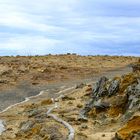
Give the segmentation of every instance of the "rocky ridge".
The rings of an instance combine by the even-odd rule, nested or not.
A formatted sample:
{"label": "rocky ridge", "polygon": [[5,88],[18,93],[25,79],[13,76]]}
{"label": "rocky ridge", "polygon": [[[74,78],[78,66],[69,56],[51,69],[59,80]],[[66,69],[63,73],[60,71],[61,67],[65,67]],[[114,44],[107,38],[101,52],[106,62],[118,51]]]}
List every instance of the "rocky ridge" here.
{"label": "rocky ridge", "polygon": [[119,129],[116,134],[114,139],[117,140],[132,140],[140,139],[140,112],[139,114],[140,108],[140,60],[139,62],[134,64],[133,67],[133,72],[122,76],[123,77],[114,77],[113,79],[109,79],[106,77],[101,77],[101,79],[97,82],[95,87],[91,94],[90,100],[86,103],[84,108],[81,111],[79,117],[84,120],[89,118],[89,117],[97,120],[101,123],[107,125],[111,124],[112,122],[120,124]]}

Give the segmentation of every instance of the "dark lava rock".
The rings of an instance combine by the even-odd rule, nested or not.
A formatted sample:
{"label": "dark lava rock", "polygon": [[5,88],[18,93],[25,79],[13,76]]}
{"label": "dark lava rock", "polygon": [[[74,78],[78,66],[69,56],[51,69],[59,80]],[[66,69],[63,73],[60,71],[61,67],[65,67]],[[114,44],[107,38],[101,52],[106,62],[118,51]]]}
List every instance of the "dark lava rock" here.
{"label": "dark lava rock", "polygon": [[81,83],[77,85],[76,88],[77,90],[78,88],[82,88],[87,85],[83,83]]}
{"label": "dark lava rock", "polygon": [[60,132],[59,127],[61,127],[56,125],[54,126],[53,124],[52,126],[48,126],[47,129],[44,129],[40,131],[43,132],[48,135],[50,136],[50,140],[66,140],[66,139],[65,135]]}
{"label": "dark lava rock", "polygon": [[97,100],[99,101],[94,101],[94,105],[93,106],[97,109],[105,109],[109,107],[110,105],[110,104],[106,102],[102,102],[101,100]]}
{"label": "dark lava rock", "polygon": [[113,80],[110,85],[108,89],[108,96],[116,95],[119,90],[120,82],[120,80]]}
{"label": "dark lava rock", "polygon": [[[93,96],[90,99],[85,105],[84,107],[80,112],[80,116],[87,117],[88,112],[89,112],[94,108],[100,110],[100,111],[102,110],[106,111],[105,110],[111,107],[113,108],[118,107],[122,108],[124,114],[125,116],[125,112],[127,115],[129,111],[134,112],[138,110],[140,110],[140,81],[133,84],[129,86],[125,86],[125,88],[124,92],[120,94],[121,79],[114,79],[110,82],[106,77],[101,77],[101,78],[96,84],[95,88],[93,92]],[[114,98],[111,97],[114,96]],[[112,98],[112,100],[109,99]]]}
{"label": "dark lava rock", "polygon": [[85,118],[87,114],[91,109],[95,107],[95,108],[99,109],[103,109],[109,107],[109,104],[101,101],[100,99],[105,96],[108,96],[108,92],[107,87],[108,79],[105,77],[101,77],[101,78],[96,84],[95,89],[94,89],[92,98],[89,100],[90,101],[86,103],[84,109],[83,108],[80,112],[80,117],[81,115],[84,119]]}
{"label": "dark lava rock", "polygon": [[127,110],[131,110],[135,111],[140,109],[140,81],[138,84],[134,84],[128,87],[126,93],[127,91],[128,99]]}
{"label": "dark lava rock", "polygon": [[96,97],[97,98],[105,96],[108,92],[106,86],[108,79],[105,77],[101,77],[101,78],[96,84],[95,88],[93,92],[93,97]]}
{"label": "dark lava rock", "polygon": [[32,117],[37,115],[41,113],[42,112],[36,109],[32,109],[27,112],[28,113],[28,117]]}
{"label": "dark lava rock", "polygon": [[23,132],[28,132],[31,128],[32,130],[33,125],[34,127],[35,122],[34,122],[30,120],[26,122],[22,122],[20,125],[20,130]]}

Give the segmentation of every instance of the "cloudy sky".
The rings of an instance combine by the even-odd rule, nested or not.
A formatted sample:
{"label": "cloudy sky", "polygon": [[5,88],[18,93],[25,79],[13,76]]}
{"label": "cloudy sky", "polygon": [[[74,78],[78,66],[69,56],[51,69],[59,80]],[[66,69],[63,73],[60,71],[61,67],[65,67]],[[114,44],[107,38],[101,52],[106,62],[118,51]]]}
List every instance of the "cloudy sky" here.
{"label": "cloudy sky", "polygon": [[84,55],[106,54],[115,55],[133,55],[140,56],[140,0],[0,0],[0,55],[29,55],[55,53],[66,53],[68,52],[73,53],[73,52]]}

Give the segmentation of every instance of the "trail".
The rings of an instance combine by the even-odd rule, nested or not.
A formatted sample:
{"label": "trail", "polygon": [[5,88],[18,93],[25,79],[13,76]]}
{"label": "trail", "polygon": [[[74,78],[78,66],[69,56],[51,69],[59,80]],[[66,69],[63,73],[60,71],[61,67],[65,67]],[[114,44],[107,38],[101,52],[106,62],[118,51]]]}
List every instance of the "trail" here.
{"label": "trail", "polygon": [[66,127],[69,131],[68,140],[74,140],[75,131],[73,127],[67,122],[63,120],[50,112],[54,111],[53,110],[57,108],[57,105],[56,107],[54,103],[54,106],[49,109],[46,114],[48,116],[46,117],[51,117],[52,118],[59,123],[61,123],[61,124],[65,126],[63,127]]}
{"label": "trail", "polygon": [[[58,107],[54,104],[55,105],[51,108],[49,110],[46,114],[51,117],[55,120],[62,124],[67,128],[68,128],[70,133],[69,136],[68,140],[73,140],[74,136],[74,130],[71,125],[61,119],[56,116],[52,114],[50,114],[53,109]],[[20,105],[27,102],[32,99],[35,98],[36,98],[42,95],[47,92],[49,91],[47,89],[46,91],[42,91],[37,95],[29,97],[26,97],[24,101],[14,104],[8,107],[2,111],[0,113],[1,114],[18,105]],[[60,99],[62,96],[63,95],[68,92],[76,88],[75,87],[74,85],[73,87],[67,88],[56,93],[55,93],[58,97],[54,99]],[[5,128],[3,120],[0,120],[0,136],[4,130],[5,132]],[[54,100],[52,97],[53,101],[54,101]]]}
{"label": "trail", "polygon": [[[70,140],[74,140],[75,131],[73,127],[67,122],[63,120],[55,115],[51,113],[54,109],[58,108],[57,102],[56,104],[54,101],[54,105],[50,108],[49,109],[46,114],[48,118],[49,117],[50,117],[59,123],[62,123],[60,124],[64,125],[64,127],[68,129],[69,133],[68,138],[66,139]],[[55,99],[57,100],[62,98],[61,94],[58,98]]]}

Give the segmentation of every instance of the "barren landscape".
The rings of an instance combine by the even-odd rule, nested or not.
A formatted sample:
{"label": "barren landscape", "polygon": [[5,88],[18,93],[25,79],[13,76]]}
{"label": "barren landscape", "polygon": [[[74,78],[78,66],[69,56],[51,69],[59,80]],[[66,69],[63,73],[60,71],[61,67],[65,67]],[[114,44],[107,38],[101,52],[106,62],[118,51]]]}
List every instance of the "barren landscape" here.
{"label": "barren landscape", "polygon": [[78,140],[140,140],[140,116],[139,112],[140,108],[140,64],[139,57],[109,56],[82,56],[74,54],[68,54],[66,55],[29,56],[0,57],[0,111],[1,109],[0,118],[1,119],[0,128],[1,133],[0,138],[2,140]]}

